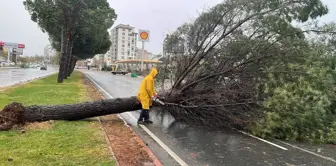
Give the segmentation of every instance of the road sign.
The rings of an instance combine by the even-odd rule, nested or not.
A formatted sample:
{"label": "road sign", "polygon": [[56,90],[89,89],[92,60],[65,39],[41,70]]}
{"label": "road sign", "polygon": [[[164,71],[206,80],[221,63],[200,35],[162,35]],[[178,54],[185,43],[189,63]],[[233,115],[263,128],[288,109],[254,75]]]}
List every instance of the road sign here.
{"label": "road sign", "polygon": [[12,54],[13,52],[13,55],[23,55],[23,49],[19,48],[13,48],[12,52],[13,50]]}
{"label": "road sign", "polygon": [[2,42],[4,43],[0,43],[1,44],[5,47],[14,48],[21,48],[21,49],[25,48],[25,45],[23,44],[14,43],[8,42]]}
{"label": "road sign", "polygon": [[18,44],[18,48],[22,48],[21,49],[25,48],[25,45],[23,44]]}
{"label": "road sign", "polygon": [[23,53],[23,49],[21,48],[13,48],[13,52],[14,51],[18,53]]}
{"label": "road sign", "polygon": [[138,32],[139,36],[139,40],[143,42],[148,42],[149,40],[150,32],[147,30],[139,30],[139,34]]}
{"label": "road sign", "polygon": [[18,48],[18,44],[17,43],[5,42],[4,41],[4,45],[5,47]]}
{"label": "road sign", "polygon": [[22,51],[21,53],[19,52],[16,52],[14,53],[13,51],[13,54],[18,55],[23,55]]}

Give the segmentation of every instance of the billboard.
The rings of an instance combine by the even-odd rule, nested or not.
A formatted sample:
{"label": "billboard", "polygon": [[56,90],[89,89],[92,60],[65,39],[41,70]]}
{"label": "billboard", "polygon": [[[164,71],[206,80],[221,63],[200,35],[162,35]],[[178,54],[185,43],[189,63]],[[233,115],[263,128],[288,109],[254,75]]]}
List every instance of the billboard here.
{"label": "billboard", "polygon": [[14,43],[10,42],[4,42],[0,41],[0,46],[14,48],[19,48],[24,49],[25,47],[25,45],[23,44]]}

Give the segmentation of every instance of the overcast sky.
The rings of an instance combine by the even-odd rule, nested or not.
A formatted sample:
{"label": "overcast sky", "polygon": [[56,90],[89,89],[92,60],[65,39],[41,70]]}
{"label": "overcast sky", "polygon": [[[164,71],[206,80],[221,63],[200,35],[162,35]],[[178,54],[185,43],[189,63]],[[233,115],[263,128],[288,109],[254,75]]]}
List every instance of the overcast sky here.
{"label": "overcast sky", "polygon": [[[116,25],[121,23],[130,25],[140,29],[150,30],[150,41],[145,48],[154,53],[158,53],[162,52],[162,42],[166,34],[175,30],[175,29],[186,21],[194,19],[202,10],[221,2],[221,0],[109,0],[111,7],[114,8],[118,16],[115,26]],[[24,51],[25,55],[43,54],[44,47],[49,44],[48,38],[47,34],[42,33],[37,24],[31,21],[28,12],[24,9],[23,0],[0,0],[0,14],[1,18],[0,29],[0,41],[20,43],[27,45]],[[330,11],[328,15],[321,19],[325,22],[336,21],[336,0],[321,0],[327,4]]]}

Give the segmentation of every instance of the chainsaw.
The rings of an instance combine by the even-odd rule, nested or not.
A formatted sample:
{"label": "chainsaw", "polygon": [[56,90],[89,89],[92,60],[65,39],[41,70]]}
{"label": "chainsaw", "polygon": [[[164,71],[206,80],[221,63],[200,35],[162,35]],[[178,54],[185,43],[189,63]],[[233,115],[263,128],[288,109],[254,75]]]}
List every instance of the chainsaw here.
{"label": "chainsaw", "polygon": [[165,104],[160,98],[156,96],[155,98],[154,96],[152,100],[157,103],[159,103],[161,105],[165,105]]}

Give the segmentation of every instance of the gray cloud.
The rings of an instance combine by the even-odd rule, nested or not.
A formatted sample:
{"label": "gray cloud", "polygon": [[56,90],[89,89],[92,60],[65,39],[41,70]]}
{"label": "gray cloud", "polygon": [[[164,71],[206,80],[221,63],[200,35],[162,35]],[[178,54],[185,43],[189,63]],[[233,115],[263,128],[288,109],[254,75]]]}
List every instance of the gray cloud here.
{"label": "gray cloud", "polygon": [[[206,9],[215,4],[222,1],[220,0],[143,0],[109,0],[111,7],[115,9],[118,16],[118,18],[115,24],[116,25],[120,23],[129,24],[139,29],[151,30],[150,42],[146,44],[146,49],[154,53],[158,53],[162,52],[162,42],[166,34],[175,30],[179,26],[185,22],[194,19],[204,9]],[[1,20],[0,29],[0,40],[3,41],[13,42],[26,44],[25,55],[43,54],[44,47],[49,43],[47,34],[41,32],[36,23],[32,22],[28,13],[24,8],[21,0],[1,0],[0,11]],[[325,22],[335,21],[336,7],[336,0],[321,0],[329,6],[330,12],[328,15],[323,17],[322,21]]]}

